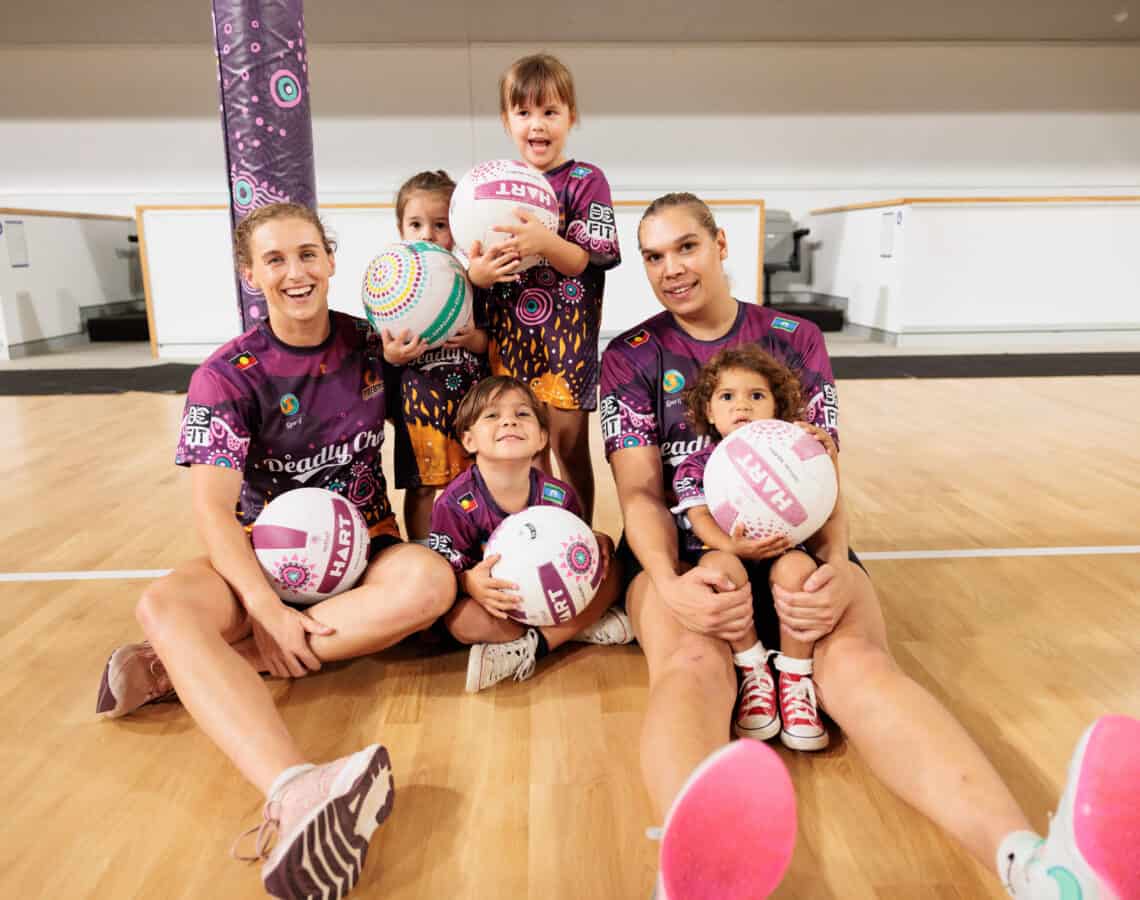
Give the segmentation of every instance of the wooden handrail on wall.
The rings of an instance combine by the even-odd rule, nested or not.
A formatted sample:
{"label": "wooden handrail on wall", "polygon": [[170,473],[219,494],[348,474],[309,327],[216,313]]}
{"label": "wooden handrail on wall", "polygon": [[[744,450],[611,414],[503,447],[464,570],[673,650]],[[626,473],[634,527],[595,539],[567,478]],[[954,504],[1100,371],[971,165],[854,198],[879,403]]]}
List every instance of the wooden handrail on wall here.
{"label": "wooden handrail on wall", "polygon": [[1113,203],[1140,203],[1140,196],[1126,195],[1111,195],[1109,196],[1001,196],[955,197],[908,197],[829,207],[812,210],[811,215],[820,215],[905,205],[1002,204]]}
{"label": "wooden handrail on wall", "polygon": [[12,208],[0,208],[0,215],[16,215],[28,217],[45,217],[93,220],[131,221],[131,217],[122,215],[100,214],[65,211],[30,209]]}

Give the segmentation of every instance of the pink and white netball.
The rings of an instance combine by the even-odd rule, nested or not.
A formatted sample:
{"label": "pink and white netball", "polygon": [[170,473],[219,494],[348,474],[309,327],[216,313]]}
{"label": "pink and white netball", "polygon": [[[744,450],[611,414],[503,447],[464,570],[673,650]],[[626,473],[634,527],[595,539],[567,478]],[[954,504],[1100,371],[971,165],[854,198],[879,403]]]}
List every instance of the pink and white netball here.
{"label": "pink and white netball", "polygon": [[372,259],[365,272],[362,287],[362,301],[367,319],[378,332],[387,329],[397,336],[406,329],[421,336],[430,348],[440,346],[458,330],[470,322],[473,312],[473,293],[463,265],[448,251],[432,242],[393,242]]}
{"label": "pink and white netball", "polygon": [[522,606],[508,614],[520,623],[541,626],[566,622],[581,613],[593,599],[601,580],[600,555],[596,538],[587,524],[567,510],[551,506],[534,506],[503,519],[485,544],[484,557],[499,554],[501,558],[492,569],[493,577],[517,584]]}
{"label": "pink and white netball", "polygon": [[312,604],[353,587],[367,565],[369,534],[364,518],[355,505],[339,494],[320,488],[299,488],[280,495],[266,505],[252,526],[251,537],[256,556],[270,583],[282,599],[295,603]]}
{"label": "pink and white netball", "polygon": [[744,425],[723,439],[710,456],[705,469],[704,488],[710,511],[720,527],[728,534],[740,520],[747,538],[759,540],[784,534],[796,545],[820,530],[834,509],[838,490],[835,468],[822,443],[797,425],[779,420],[759,420]]}
{"label": "pink and white netball", "polygon": [[[464,175],[457,184],[450,201],[449,222],[457,248],[466,253],[475,241],[481,241],[484,250],[508,238],[508,233],[494,231],[495,227],[521,224],[514,210],[521,208],[527,211],[552,232],[557,230],[559,222],[558,198],[543,174],[518,161],[508,160],[493,160],[476,166]],[[523,258],[521,268],[528,269],[539,261],[537,255]]]}

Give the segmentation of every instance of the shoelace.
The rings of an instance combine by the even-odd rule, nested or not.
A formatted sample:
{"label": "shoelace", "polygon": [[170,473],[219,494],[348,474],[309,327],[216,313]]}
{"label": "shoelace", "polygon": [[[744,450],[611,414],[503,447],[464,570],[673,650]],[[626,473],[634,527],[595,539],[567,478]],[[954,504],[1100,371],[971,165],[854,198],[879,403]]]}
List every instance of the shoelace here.
{"label": "shoelace", "polygon": [[770,673],[767,669],[767,655],[764,662],[758,667],[750,667],[746,669],[742,681],[742,698],[740,706],[743,711],[758,709],[767,714],[771,714],[775,712],[774,703],[775,686]]}
{"label": "shoelace", "polygon": [[[249,862],[259,862],[267,859],[273,843],[278,835],[280,827],[280,804],[275,801],[269,801],[263,808],[263,821],[258,825],[253,826],[238,836],[230,850],[231,857],[238,861]],[[255,855],[243,855],[238,852],[238,845],[248,836],[256,832]]]}
{"label": "shoelace", "polygon": [[496,681],[512,672],[515,680],[522,681],[532,676],[536,668],[535,652],[537,647],[537,636],[529,631],[519,640],[524,642],[524,646],[508,646],[500,650],[492,656],[491,678]]}
{"label": "shoelace", "polygon": [[583,633],[593,642],[600,645],[613,645],[623,643],[626,636],[626,628],[615,613],[609,610],[593,625]]}
{"label": "shoelace", "polygon": [[529,630],[524,636],[528,649],[516,651],[523,659],[522,664],[516,669],[514,677],[517,681],[525,680],[532,676],[536,668],[537,634]]}
{"label": "shoelace", "polygon": [[813,680],[807,676],[796,680],[788,680],[783,683],[787,686],[781,690],[783,704],[786,708],[785,719],[814,725],[819,722],[814,684]]}

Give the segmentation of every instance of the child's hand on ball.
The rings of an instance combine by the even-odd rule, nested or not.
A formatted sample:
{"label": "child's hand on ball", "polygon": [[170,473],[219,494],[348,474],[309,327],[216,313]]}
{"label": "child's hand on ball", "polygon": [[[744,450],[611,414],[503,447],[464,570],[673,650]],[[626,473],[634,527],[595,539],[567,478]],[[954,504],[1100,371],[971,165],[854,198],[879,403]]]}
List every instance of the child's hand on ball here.
{"label": "child's hand on ball", "polygon": [[734,525],[729,536],[733,543],[732,552],[741,559],[761,560],[779,556],[791,549],[791,544],[786,535],[778,535],[768,538],[759,540],[751,539],[745,536],[745,527],[743,522],[738,520]]}
{"label": "child's hand on ball", "polygon": [[502,245],[514,251],[520,259],[532,256],[546,256],[550,238],[556,236],[529,212],[522,208],[517,208],[514,212],[520,223],[516,225],[495,226],[493,230],[511,235]]}
{"label": "child's hand on ball", "polygon": [[467,253],[469,259],[468,278],[476,287],[487,289],[496,283],[509,283],[518,281],[517,271],[520,259],[515,251],[506,246],[505,242],[494,245],[484,252],[481,241],[475,241]]}
{"label": "child's hand on ball", "polygon": [[492,568],[501,558],[499,554],[492,554],[477,565],[465,572],[461,586],[463,591],[496,618],[509,619],[508,613],[519,608],[522,599],[518,595],[508,592],[519,589],[517,585],[510,582],[494,578],[491,572]]}
{"label": "child's hand on ball", "polygon": [[410,330],[406,329],[396,338],[389,329],[383,329],[381,332],[384,360],[390,364],[399,366],[406,365],[421,356],[427,350],[427,344],[420,336],[412,334]]}

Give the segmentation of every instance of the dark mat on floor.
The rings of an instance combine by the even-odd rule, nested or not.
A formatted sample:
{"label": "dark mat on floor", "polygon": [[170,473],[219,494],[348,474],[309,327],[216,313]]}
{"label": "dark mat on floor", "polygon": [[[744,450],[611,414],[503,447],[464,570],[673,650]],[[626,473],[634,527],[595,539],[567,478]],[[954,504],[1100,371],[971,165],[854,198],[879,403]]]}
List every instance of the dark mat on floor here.
{"label": "dark mat on floor", "polygon": [[0,371],[0,395],[106,394],[133,391],[160,393],[185,393],[195,366],[187,364],[162,364],[148,367],[106,369],[34,370]]}
{"label": "dark mat on floor", "polygon": [[[1129,375],[1140,375],[1140,353],[1076,353],[1070,354],[1028,354],[843,357],[832,357],[836,379],[962,378]],[[186,364],[163,364],[149,367],[110,369],[43,370],[0,371],[0,395],[104,394],[131,391],[184,394],[195,366]]]}
{"label": "dark mat on floor", "polygon": [[1106,353],[945,355],[866,357],[832,357],[833,369],[836,379],[964,378],[1131,375],[1140,374],[1140,353]]}

